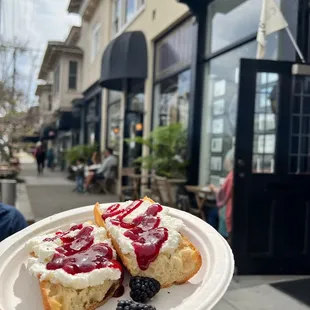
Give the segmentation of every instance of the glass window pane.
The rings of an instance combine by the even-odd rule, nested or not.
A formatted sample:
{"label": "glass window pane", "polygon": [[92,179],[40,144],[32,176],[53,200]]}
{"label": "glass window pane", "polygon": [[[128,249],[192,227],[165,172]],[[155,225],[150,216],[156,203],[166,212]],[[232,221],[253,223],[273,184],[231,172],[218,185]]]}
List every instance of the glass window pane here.
{"label": "glass window pane", "polygon": [[108,110],[108,116],[107,137],[107,146],[113,149],[113,150],[116,155],[119,153],[120,143],[120,136],[121,138],[120,131],[120,123],[121,119],[120,115],[121,101],[117,101],[112,104],[109,105]]}
{"label": "glass window pane", "polygon": [[293,94],[292,103],[293,103],[291,119],[290,150],[290,156],[289,161],[290,173],[306,174],[310,174],[310,161],[309,157],[310,151],[310,117],[309,82],[309,78],[306,76],[295,76],[293,82]]}
{"label": "glass window pane", "polygon": [[206,47],[207,54],[211,54],[249,36],[256,34],[258,27],[261,9],[262,0],[217,0],[208,5],[207,42],[207,49]]}
{"label": "glass window pane", "polygon": [[276,138],[276,121],[277,109],[278,87],[278,75],[273,73],[267,73],[263,72],[256,75],[256,90],[254,131],[253,142],[253,153],[252,157],[253,173],[274,173],[274,161]]}
{"label": "glass window pane", "polygon": [[186,129],[188,126],[189,107],[190,85],[190,69],[173,77],[166,79],[155,86],[154,107],[154,114],[153,126],[165,126],[170,124],[179,122],[183,124]]}
{"label": "glass window pane", "polygon": [[193,36],[193,24],[192,19],[190,19],[174,30],[164,38],[156,43],[156,80],[164,78],[189,67],[191,63],[193,47],[191,43]]}
{"label": "glass window pane", "polygon": [[[207,64],[205,72],[204,99],[204,103],[202,121],[201,148],[200,163],[200,174],[199,181],[201,185],[209,184],[214,177],[225,178],[227,174],[224,163],[226,155],[234,146],[237,114],[239,73],[240,58],[255,58],[256,54],[256,41],[253,41],[236,49],[214,58]],[[272,110],[271,94],[275,79],[275,75],[269,76],[260,77],[264,83],[260,83],[258,94],[256,99],[257,105],[255,120],[255,131],[260,134],[272,134],[275,127],[275,119]],[[266,58],[275,59],[278,50],[273,47],[277,46],[277,36],[270,35],[266,50]],[[215,156],[222,158],[223,165],[221,171],[210,170],[210,159]],[[267,138],[270,147],[272,138]],[[258,138],[256,138],[256,148],[258,148]],[[214,158],[212,167],[216,167]],[[261,166],[263,167],[264,163],[263,157]],[[262,116],[257,115],[262,113]]]}
{"label": "glass window pane", "polygon": [[136,10],[136,5],[135,7],[136,1],[137,0],[126,0],[126,6],[125,19],[125,23],[129,22],[132,18],[133,17]]}

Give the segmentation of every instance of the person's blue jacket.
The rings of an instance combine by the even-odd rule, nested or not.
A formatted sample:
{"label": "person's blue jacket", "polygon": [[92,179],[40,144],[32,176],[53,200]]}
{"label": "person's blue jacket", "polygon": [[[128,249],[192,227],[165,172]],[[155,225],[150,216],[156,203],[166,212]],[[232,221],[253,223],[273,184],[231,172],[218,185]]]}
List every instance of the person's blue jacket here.
{"label": "person's blue jacket", "polygon": [[6,238],[23,229],[27,227],[27,223],[23,215],[14,207],[0,203],[0,242],[4,240]]}

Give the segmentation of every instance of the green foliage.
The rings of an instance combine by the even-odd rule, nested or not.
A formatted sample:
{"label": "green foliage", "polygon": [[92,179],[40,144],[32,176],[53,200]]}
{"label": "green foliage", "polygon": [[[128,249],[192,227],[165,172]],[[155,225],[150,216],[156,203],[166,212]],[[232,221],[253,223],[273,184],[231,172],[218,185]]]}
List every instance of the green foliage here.
{"label": "green foliage", "polygon": [[142,167],[150,170],[155,169],[157,175],[172,178],[184,178],[186,174],[186,169],[188,165],[188,161],[186,160],[187,140],[187,131],[183,128],[182,124],[176,123],[177,124],[172,124],[155,128],[146,139],[139,137],[132,139],[127,139],[126,142],[134,141],[139,144],[145,145],[149,148],[150,152],[148,156],[137,158],[136,163],[142,164]]}
{"label": "green foliage", "polygon": [[70,164],[75,164],[76,162],[79,158],[83,158],[86,162],[90,157],[91,159],[92,154],[96,151],[98,147],[95,145],[79,145],[77,146],[70,148],[72,149],[67,150],[65,155],[66,161],[67,159]]}

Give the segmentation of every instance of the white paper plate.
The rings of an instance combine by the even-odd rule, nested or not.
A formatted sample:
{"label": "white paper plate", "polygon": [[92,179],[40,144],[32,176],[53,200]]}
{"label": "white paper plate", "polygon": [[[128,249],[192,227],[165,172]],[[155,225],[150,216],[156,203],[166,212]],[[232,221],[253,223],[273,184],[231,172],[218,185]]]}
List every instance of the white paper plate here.
{"label": "white paper plate", "polygon": [[[182,211],[171,209],[171,215],[184,221],[186,228],[182,233],[200,250],[203,260],[201,269],[188,283],[161,290],[154,298],[151,303],[157,310],[180,309],[207,310],[212,309],[221,298],[229,286],[234,271],[234,261],[232,253],[226,241],[209,225],[196,217]],[[47,218],[36,223],[0,243],[0,310],[42,310],[43,308],[37,279],[29,274],[24,265],[28,254],[24,248],[25,242],[36,235],[44,234],[60,229],[66,229],[72,223],[79,223],[93,218],[93,206],[89,206],[64,212]],[[118,299],[113,298],[99,309],[115,310]],[[128,299],[129,293],[128,282],[125,278],[125,295],[120,299]]]}

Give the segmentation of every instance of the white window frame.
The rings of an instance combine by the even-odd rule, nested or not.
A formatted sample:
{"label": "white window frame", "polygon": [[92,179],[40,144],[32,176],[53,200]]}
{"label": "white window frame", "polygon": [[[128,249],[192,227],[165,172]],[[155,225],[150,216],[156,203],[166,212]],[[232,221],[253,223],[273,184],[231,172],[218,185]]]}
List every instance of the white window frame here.
{"label": "white window frame", "polygon": [[96,23],[98,24],[94,25],[92,33],[91,53],[91,62],[93,63],[100,50],[100,45],[101,41],[100,34],[101,25],[100,23]]}
{"label": "white window frame", "polygon": [[[135,2],[135,8],[134,12],[128,21],[126,21],[127,0],[111,0],[113,1],[113,5],[112,32],[112,37],[115,37],[124,32],[127,27],[144,11],[146,4],[146,0],[134,0]],[[119,16],[116,16],[116,7],[117,1],[120,1],[120,11]],[[116,29],[116,22],[118,22],[118,29]]]}

